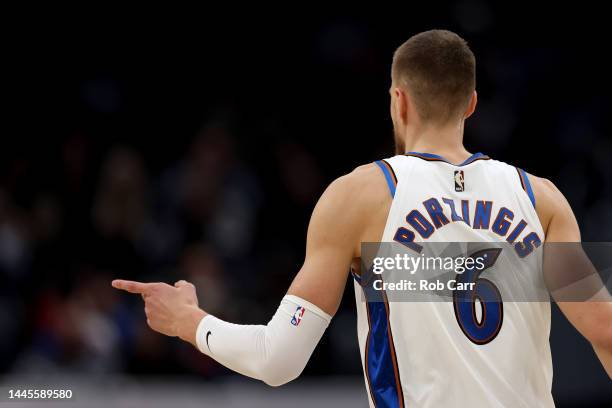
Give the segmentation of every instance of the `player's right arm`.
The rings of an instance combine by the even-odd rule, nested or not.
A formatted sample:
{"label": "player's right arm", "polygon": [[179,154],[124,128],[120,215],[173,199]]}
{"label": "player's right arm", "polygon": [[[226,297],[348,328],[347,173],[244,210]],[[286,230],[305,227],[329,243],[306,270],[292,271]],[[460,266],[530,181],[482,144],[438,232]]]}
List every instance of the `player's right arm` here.
{"label": "player's right arm", "polygon": [[[202,352],[232,370],[275,386],[281,385],[298,377],[302,371],[336,311],[343,293],[352,260],[360,255],[360,242],[379,240],[391,200],[383,175],[374,163],[357,169],[333,182],[320,199],[313,212],[308,230],[306,256],[304,263],[272,319],[265,325],[243,325],[226,322],[200,309],[194,286],[186,282],[177,282],[174,287],[161,283],[145,283],[115,280],[112,286],[143,296],[148,325],[159,333],[178,337],[195,345]],[[287,235],[296,231],[288,230]]]}
{"label": "player's right arm", "polygon": [[313,212],[308,229],[305,261],[295,278],[275,315],[266,325],[250,326],[232,324],[208,315],[200,322],[196,334],[196,344],[201,351],[232,370],[263,381],[270,385],[277,386],[289,382],[299,376],[339,306],[352,260],[360,255],[360,242],[380,239],[391,199],[381,171],[373,164],[363,166],[333,182],[319,200]]}
{"label": "player's right arm", "polygon": [[[200,351],[236,372],[261,380],[272,386],[282,385],[298,377],[304,368],[338,307],[346,284],[350,264],[355,255],[355,249],[361,234],[361,226],[367,218],[362,212],[359,184],[354,174],[350,174],[335,181],[327,188],[314,209],[308,229],[305,261],[271,320],[265,325],[239,325],[223,321],[211,315],[204,317],[197,327],[196,344]],[[291,229],[288,234],[296,233]]]}
{"label": "player's right arm", "polygon": [[[547,245],[544,255],[544,269],[551,292],[559,307],[571,324],[590,342],[608,375],[612,378],[612,298],[579,245],[557,245],[553,243],[563,243],[580,242],[581,238],[577,221],[569,204],[561,192],[548,180],[529,175],[536,197],[536,209],[546,234]],[[582,300],[575,298],[580,295]]]}

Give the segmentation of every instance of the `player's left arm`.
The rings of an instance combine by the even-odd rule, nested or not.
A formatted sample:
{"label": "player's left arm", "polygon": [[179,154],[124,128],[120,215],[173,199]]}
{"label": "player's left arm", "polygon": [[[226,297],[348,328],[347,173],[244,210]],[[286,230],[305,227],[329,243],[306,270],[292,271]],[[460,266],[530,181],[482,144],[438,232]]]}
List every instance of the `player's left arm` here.
{"label": "player's left arm", "polygon": [[580,245],[568,245],[562,243],[579,243],[581,239],[579,227],[570,205],[560,191],[548,180],[529,175],[536,197],[538,215],[546,232],[546,247],[544,253],[544,274],[552,296],[563,313],[573,326],[589,341],[607,373],[612,379],[612,297]]}
{"label": "player's left arm", "polygon": [[169,336],[176,336],[195,345],[199,350],[234,371],[263,381],[270,385],[277,386],[297,378],[302,371],[339,306],[346,282],[350,264],[362,239],[364,224],[369,221],[367,203],[371,203],[377,192],[369,190],[365,179],[375,177],[376,184],[386,188],[382,174],[374,173],[370,167],[365,172],[357,171],[336,180],[327,188],[314,209],[308,230],[305,261],[274,316],[266,325],[240,325],[222,321],[199,308],[195,288],[189,282],[178,281],[174,287],[163,283],[143,283],[119,280],[113,281],[114,287],[143,295],[147,322],[152,329]]}

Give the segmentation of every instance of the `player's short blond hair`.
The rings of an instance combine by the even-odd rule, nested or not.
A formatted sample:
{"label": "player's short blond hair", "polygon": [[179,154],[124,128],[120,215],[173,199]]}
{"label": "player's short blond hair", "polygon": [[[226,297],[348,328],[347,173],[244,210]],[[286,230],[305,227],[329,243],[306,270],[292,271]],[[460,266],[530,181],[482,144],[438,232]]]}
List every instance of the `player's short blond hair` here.
{"label": "player's short blond hair", "polygon": [[395,51],[392,66],[392,80],[398,86],[405,87],[414,102],[417,112],[423,121],[438,123],[446,123],[461,116],[467,107],[475,87],[475,58],[466,41],[456,34],[446,30],[431,30],[417,34],[410,38]]}

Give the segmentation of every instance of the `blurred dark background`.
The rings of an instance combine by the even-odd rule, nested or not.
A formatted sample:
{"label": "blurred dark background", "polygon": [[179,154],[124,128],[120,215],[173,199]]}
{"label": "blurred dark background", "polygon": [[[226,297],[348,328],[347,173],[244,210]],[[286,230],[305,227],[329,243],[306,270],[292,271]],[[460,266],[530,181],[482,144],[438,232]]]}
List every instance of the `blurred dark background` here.
{"label": "blurred dark background", "polygon": [[[545,6],[494,5],[477,0],[447,4],[388,10],[380,18],[368,10],[322,14],[313,10],[263,10],[226,13],[203,11],[179,18],[171,13],[127,15],[100,10],[66,22],[41,17],[30,19],[5,38],[3,93],[5,102],[0,170],[0,372],[6,376],[66,373],[94,378],[120,374],[134,377],[188,375],[201,382],[222,381],[232,374],[179,341],[158,335],[146,327],[140,299],[113,292],[109,281],[117,277],[150,281],[187,279],[197,285],[202,307],[214,314],[238,323],[266,323],[303,260],[307,223],[315,202],[329,182],[359,165],[393,154],[391,126],[387,111],[392,51],[411,35],[430,28],[450,28],[466,38],[477,56],[479,105],[465,132],[468,150],[482,152],[552,180],[568,198],[578,218],[585,242],[612,240],[612,159],[609,33],[601,11],[585,7],[548,10]],[[589,346],[555,311],[551,338],[555,371],[554,394],[559,407],[612,403],[611,385]],[[352,289],[347,291],[342,307],[304,373],[307,378],[350,375],[362,386]]]}

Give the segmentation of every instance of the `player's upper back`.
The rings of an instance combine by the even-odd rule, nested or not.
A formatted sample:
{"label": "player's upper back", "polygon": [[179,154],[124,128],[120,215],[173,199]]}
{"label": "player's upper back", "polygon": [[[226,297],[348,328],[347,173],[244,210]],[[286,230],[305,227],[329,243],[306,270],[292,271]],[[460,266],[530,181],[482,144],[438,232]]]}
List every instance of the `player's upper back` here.
{"label": "player's upper back", "polygon": [[434,154],[412,152],[377,162],[384,175],[393,199],[382,240],[399,242],[410,247],[413,242],[435,242],[505,241],[511,244],[519,243],[516,250],[522,252],[518,255],[525,256],[544,240],[544,231],[535,209],[535,197],[527,174],[522,170],[479,153],[474,154],[460,164],[453,164]]}
{"label": "player's upper back", "polygon": [[[527,174],[521,170],[478,153],[459,164],[453,164],[434,154],[409,153],[376,162],[388,188],[387,193],[392,200],[380,241],[399,243],[420,253],[435,253],[439,247],[426,246],[426,242],[472,242],[505,244],[509,251],[482,274],[492,287],[500,288],[504,307],[488,304],[489,312],[451,301],[420,302],[396,296],[392,289],[385,289],[385,308],[389,343],[394,351],[388,359],[395,361],[397,381],[386,384],[375,361],[384,361],[376,347],[378,333],[371,323],[377,317],[375,304],[358,302],[358,330],[372,406],[387,398],[377,390],[392,390],[396,400],[415,406],[481,405],[492,406],[552,406],[550,391],[552,368],[548,343],[550,314],[548,302],[514,303],[518,299],[533,300],[544,285],[540,271],[541,253],[533,252],[544,240],[544,231],[535,209],[535,196]],[[403,275],[391,273],[383,277],[386,282],[399,282]],[[356,296],[360,300],[360,285],[368,285],[369,279],[362,276],[356,287]],[[431,278],[424,269],[420,276]]]}

